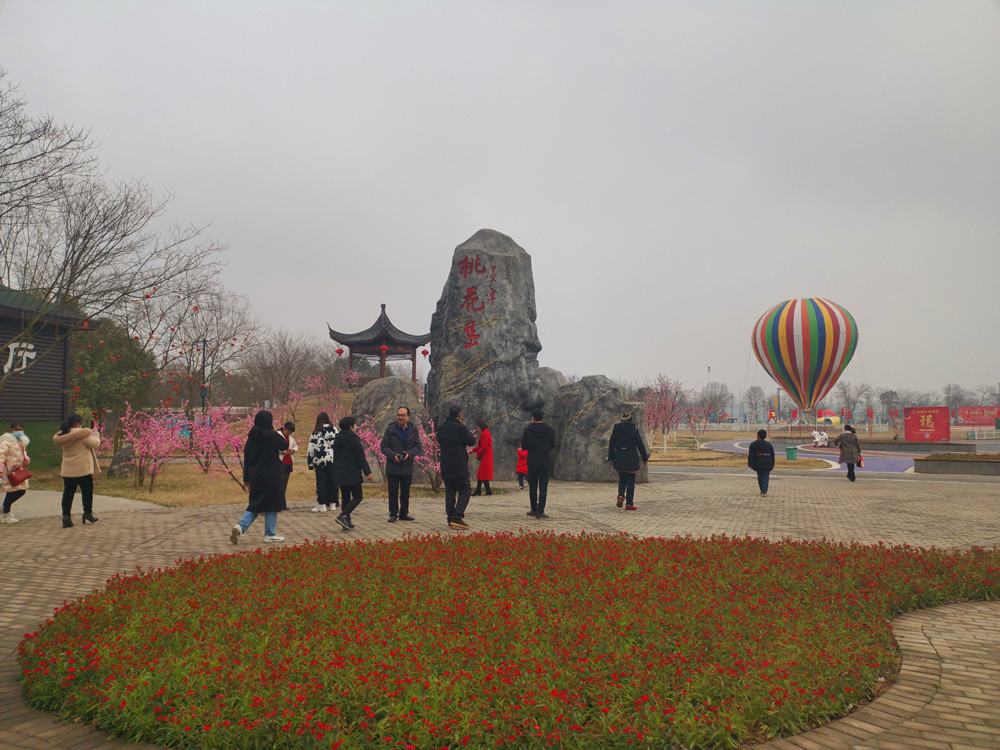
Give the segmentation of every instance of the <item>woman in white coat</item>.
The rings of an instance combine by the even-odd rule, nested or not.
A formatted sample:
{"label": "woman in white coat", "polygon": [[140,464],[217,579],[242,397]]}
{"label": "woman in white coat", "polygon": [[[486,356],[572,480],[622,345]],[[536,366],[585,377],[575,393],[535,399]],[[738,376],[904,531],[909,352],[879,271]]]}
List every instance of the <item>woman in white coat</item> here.
{"label": "woman in white coat", "polygon": [[16,421],[11,423],[9,432],[0,435],[0,481],[2,481],[2,490],[5,494],[0,522],[6,524],[19,522],[12,512],[12,506],[14,502],[24,496],[29,486],[29,479],[15,485],[11,479],[10,473],[19,467],[27,467],[30,462],[30,458],[25,450],[30,442],[24,431],[23,423]]}

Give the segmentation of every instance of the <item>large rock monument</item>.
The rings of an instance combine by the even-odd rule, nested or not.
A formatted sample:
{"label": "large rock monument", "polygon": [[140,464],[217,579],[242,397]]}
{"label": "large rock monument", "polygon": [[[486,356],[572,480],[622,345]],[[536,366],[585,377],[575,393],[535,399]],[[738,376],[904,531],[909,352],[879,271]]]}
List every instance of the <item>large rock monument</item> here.
{"label": "large rock monument", "polygon": [[514,477],[516,450],[525,424],[530,420],[530,411],[544,404],[544,391],[558,380],[557,375],[541,376],[536,356],[541,348],[535,323],[536,309],[531,259],[527,252],[506,235],[483,228],[455,249],[448,278],[431,321],[431,354],[427,390],[428,414],[433,418],[443,418],[452,404],[461,405],[466,423],[472,429],[479,418],[486,420],[493,436],[495,476],[500,480]]}
{"label": "large rock monument", "polygon": [[[472,429],[478,419],[485,419],[493,435],[495,478],[513,479],[519,440],[532,410],[541,406],[557,434],[553,477],[564,480],[617,482],[617,475],[605,463],[611,430],[623,411],[630,411],[642,431],[644,412],[642,405],[626,403],[621,389],[605,376],[591,376],[569,384],[559,371],[538,366],[537,355],[542,347],[537,333],[534,284],[530,256],[507,235],[484,228],[455,249],[448,278],[431,321],[431,349],[427,391],[427,409],[429,417],[442,420],[451,405],[462,406],[465,422]],[[641,483],[649,480],[644,469],[637,478]]]}

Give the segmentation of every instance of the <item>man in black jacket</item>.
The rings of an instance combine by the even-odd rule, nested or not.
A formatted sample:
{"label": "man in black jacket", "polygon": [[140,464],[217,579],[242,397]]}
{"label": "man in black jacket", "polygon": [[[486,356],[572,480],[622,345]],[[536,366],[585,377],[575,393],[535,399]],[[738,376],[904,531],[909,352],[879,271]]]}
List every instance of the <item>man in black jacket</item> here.
{"label": "man in black jacket", "polygon": [[388,486],[389,522],[415,520],[408,513],[409,494],[414,470],[414,457],[421,453],[421,445],[417,427],[409,425],[410,411],[407,406],[401,406],[397,409],[396,422],[387,426],[379,447],[386,458],[385,470]]}
{"label": "man in black jacket", "polygon": [[471,487],[468,460],[468,448],[476,444],[476,439],[462,421],[462,409],[453,405],[449,410],[449,415],[437,428],[441,476],[444,482],[446,509],[449,528],[469,529],[463,518],[471,495]]}
{"label": "man in black jacket", "polygon": [[770,471],[775,467],[775,455],[773,447],[766,439],[767,431],[762,429],[757,432],[758,439],[750,444],[748,451],[748,466],[756,472],[761,496],[766,498],[768,489]]}
{"label": "man in black jacket", "polygon": [[547,490],[552,465],[551,452],[555,446],[555,432],[552,427],[543,423],[544,413],[540,408],[532,411],[532,421],[523,431],[520,444],[520,448],[527,451],[527,477],[529,485],[529,494],[530,510],[526,515],[541,519],[550,517],[545,513]]}

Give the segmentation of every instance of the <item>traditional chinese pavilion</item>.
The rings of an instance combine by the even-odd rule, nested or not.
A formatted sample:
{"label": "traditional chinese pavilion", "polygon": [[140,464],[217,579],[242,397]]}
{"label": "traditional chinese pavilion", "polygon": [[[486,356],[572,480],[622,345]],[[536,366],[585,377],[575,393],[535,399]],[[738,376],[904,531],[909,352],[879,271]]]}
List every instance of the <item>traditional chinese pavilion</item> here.
{"label": "traditional chinese pavilion", "polygon": [[370,361],[379,361],[379,379],[386,376],[386,362],[408,360],[412,362],[412,378],[415,383],[417,378],[416,358],[418,348],[427,344],[431,338],[430,333],[416,335],[403,332],[390,321],[386,312],[386,304],[381,303],[381,312],[374,324],[363,331],[351,334],[338,332],[328,326],[330,338],[339,345],[349,347],[349,368],[353,369],[354,359],[360,358]]}

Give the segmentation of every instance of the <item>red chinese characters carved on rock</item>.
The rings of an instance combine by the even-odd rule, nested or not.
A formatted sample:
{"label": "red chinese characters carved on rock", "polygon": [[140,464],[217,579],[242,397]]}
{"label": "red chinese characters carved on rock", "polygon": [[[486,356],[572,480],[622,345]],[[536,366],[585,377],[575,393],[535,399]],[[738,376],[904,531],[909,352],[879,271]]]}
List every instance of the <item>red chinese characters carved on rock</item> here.
{"label": "red chinese characters carved on rock", "polygon": [[463,348],[468,348],[479,345],[480,334],[475,331],[475,321],[470,320],[463,329],[467,339],[467,341]]}
{"label": "red chinese characters carved on rock", "polygon": [[484,309],[485,303],[478,297],[478,287],[473,286],[468,288],[459,309],[461,309],[472,312],[479,312]]}
{"label": "red chinese characters carved on rock", "polygon": [[[459,306],[460,312],[474,313],[483,312],[487,301],[491,306],[496,302],[497,294],[495,288],[490,288],[482,299],[479,295],[479,286],[468,286]],[[473,275],[489,274],[489,282],[495,282],[497,278],[496,273],[497,265],[491,265],[487,267],[478,253],[474,256],[465,256],[457,261],[457,269],[464,281]],[[464,348],[478,347],[481,334],[476,331],[476,321],[470,318],[462,330],[466,336],[466,342]]]}
{"label": "red chinese characters carved on rock", "polygon": [[478,253],[473,259],[467,256],[458,261],[458,267],[463,279],[467,279],[472,273],[480,274],[487,273],[488,269],[483,263]]}

